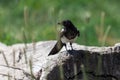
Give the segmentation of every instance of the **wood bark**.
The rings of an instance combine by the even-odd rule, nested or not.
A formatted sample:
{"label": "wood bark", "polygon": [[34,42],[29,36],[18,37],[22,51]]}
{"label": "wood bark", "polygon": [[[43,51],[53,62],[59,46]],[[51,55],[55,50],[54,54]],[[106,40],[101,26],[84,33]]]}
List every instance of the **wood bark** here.
{"label": "wood bark", "polygon": [[42,41],[40,42],[25,44],[15,44],[10,46],[0,43],[0,80],[120,80],[120,43],[115,44],[114,46],[104,47],[89,46],[79,45],[75,43],[73,45],[74,50],[70,50],[70,48],[71,47],[67,46],[69,50],[67,52],[63,46],[62,50],[60,52],[54,55],[48,56],[49,53],[54,46],[56,42],[57,41]]}

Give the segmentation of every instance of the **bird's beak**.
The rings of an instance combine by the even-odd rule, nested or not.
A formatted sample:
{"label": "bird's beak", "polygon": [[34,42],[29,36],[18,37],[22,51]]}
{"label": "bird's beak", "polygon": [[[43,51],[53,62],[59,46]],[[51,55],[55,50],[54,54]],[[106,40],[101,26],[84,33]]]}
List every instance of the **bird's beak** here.
{"label": "bird's beak", "polygon": [[58,25],[62,25],[62,23],[60,22],[58,22]]}

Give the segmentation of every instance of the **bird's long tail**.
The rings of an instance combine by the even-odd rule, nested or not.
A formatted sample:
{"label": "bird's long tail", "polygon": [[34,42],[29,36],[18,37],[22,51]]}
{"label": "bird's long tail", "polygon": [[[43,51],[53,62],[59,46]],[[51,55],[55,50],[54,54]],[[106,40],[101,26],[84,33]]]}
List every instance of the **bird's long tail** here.
{"label": "bird's long tail", "polygon": [[58,40],[54,47],[53,48],[48,55],[49,57],[49,55],[53,55],[60,51],[63,46],[63,44],[61,40]]}

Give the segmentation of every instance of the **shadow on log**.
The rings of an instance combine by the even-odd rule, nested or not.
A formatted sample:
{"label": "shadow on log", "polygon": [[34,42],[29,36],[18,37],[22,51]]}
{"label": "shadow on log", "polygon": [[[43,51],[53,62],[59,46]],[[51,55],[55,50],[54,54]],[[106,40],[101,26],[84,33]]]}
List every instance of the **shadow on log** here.
{"label": "shadow on log", "polygon": [[[89,51],[80,50],[76,50],[74,51],[69,51],[69,54],[66,56],[69,56],[69,58],[65,60],[61,66],[57,66],[47,75],[47,79],[50,80],[87,80],[85,79],[90,80],[119,80],[120,78],[120,73],[119,75],[120,69],[120,54],[119,54],[115,52],[110,54],[106,54],[100,55],[99,53],[95,52],[94,51],[91,55]],[[59,72],[61,71],[62,73]],[[61,70],[62,68],[62,72]],[[61,76],[62,74],[62,78]]]}

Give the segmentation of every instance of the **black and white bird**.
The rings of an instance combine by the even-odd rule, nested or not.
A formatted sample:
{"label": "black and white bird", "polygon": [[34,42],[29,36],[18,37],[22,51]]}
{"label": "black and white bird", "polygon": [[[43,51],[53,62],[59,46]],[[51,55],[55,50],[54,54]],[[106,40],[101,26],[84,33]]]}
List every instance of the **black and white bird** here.
{"label": "black and white bird", "polygon": [[58,24],[63,26],[62,30],[61,30],[59,38],[57,42],[53,48],[48,55],[53,55],[59,52],[64,45],[67,51],[67,46],[66,45],[69,41],[72,51],[73,49],[72,44],[76,39],[79,35],[80,37],[80,33],[70,20],[65,20],[59,23]]}

